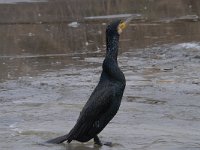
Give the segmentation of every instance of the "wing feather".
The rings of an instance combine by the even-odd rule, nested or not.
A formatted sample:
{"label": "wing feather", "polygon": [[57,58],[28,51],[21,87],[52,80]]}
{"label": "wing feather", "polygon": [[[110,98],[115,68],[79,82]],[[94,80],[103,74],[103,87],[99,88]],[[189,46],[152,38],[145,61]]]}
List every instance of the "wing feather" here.
{"label": "wing feather", "polygon": [[102,84],[100,89],[98,89],[98,85],[83,108],[78,119],[76,124],[69,134],[69,139],[73,140],[74,139],[78,138],[76,137],[84,136],[84,134],[88,132],[95,122],[97,120],[104,114],[109,107],[113,96],[112,87],[111,85],[104,86],[104,88],[102,88]]}

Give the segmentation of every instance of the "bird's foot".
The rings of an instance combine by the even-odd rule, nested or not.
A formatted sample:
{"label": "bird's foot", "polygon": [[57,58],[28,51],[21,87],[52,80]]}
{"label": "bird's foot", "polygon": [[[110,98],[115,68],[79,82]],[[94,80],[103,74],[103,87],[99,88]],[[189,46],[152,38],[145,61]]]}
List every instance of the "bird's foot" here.
{"label": "bird's foot", "polygon": [[94,144],[101,146],[105,145],[111,147],[112,146],[112,142],[101,142],[101,141],[97,135],[94,137]]}
{"label": "bird's foot", "polygon": [[102,144],[107,146],[112,147],[112,142],[103,142]]}
{"label": "bird's foot", "polygon": [[112,147],[112,142],[99,142],[101,141],[93,143],[99,146],[103,146],[103,145],[107,146]]}

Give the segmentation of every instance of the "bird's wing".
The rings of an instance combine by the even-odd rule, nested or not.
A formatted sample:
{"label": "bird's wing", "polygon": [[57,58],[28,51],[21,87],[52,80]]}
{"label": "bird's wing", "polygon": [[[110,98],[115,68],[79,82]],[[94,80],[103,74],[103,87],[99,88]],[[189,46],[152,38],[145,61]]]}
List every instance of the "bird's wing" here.
{"label": "bird's wing", "polygon": [[86,117],[84,118],[89,121],[89,120],[94,121],[102,115],[108,108],[109,107],[112,100],[113,94],[113,87],[111,85],[107,85],[105,86],[101,86],[101,88],[96,88],[90,97],[88,101],[83,108],[82,113],[81,111],[80,117],[82,116]]}
{"label": "bird's wing", "polygon": [[92,127],[93,123],[100,118],[102,114],[106,112],[106,111],[109,107],[110,106],[113,95],[113,90],[112,86],[107,85],[100,88],[97,87],[94,91],[85,105],[82,110],[76,124],[73,129],[69,132],[70,137],[74,138],[82,135],[88,130]]}

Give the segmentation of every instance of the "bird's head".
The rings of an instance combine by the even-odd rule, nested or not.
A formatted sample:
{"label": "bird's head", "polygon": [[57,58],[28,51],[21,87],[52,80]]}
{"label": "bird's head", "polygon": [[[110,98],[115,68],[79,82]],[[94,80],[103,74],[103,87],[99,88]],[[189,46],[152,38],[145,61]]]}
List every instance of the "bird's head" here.
{"label": "bird's head", "polygon": [[116,35],[116,34],[120,35],[127,26],[129,23],[133,18],[132,16],[130,17],[124,21],[122,20],[118,20],[114,21],[110,24],[107,26],[106,33],[110,35]]}

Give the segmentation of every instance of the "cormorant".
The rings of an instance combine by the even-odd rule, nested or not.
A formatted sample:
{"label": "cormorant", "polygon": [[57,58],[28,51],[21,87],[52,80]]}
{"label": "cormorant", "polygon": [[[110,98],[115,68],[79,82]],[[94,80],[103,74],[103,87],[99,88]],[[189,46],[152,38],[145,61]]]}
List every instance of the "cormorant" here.
{"label": "cormorant", "polygon": [[99,83],[94,90],[80,113],[80,115],[75,125],[68,134],[53,139],[46,142],[57,144],[67,141],[69,143],[74,140],[81,142],[86,142],[94,138],[94,144],[102,145],[102,143],[98,137],[98,135],[105,127],[116,114],[120,106],[122,98],[126,83],[125,77],[123,73],[120,69],[117,62],[118,50],[119,37],[122,31],[127,25],[132,18],[130,17],[125,21],[117,20],[108,25],[106,29],[106,42],[107,46],[106,51],[106,55],[102,67],[103,70],[101,74]]}

